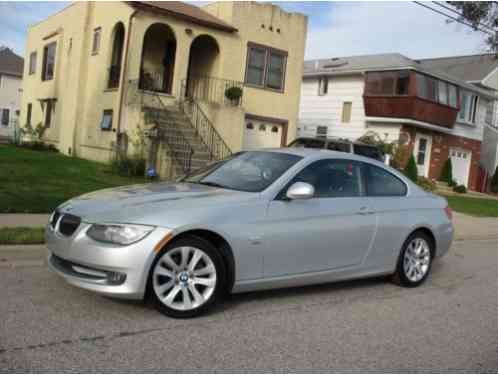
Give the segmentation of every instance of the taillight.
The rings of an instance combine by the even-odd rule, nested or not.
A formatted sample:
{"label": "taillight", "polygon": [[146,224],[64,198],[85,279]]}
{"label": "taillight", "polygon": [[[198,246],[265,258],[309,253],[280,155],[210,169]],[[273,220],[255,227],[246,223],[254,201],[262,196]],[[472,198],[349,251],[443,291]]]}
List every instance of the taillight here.
{"label": "taillight", "polygon": [[449,220],[452,221],[453,215],[453,210],[448,206],[444,208],[445,213]]}

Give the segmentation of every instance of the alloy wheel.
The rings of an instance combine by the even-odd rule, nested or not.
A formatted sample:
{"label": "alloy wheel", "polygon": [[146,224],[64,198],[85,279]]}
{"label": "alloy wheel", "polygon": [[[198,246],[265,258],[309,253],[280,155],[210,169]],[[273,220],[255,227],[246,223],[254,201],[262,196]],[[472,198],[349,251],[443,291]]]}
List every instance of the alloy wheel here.
{"label": "alloy wheel", "polygon": [[152,276],[153,289],[159,301],[169,308],[179,311],[187,311],[195,309],[203,305],[211,297],[215,290],[217,279],[216,269],[212,259],[202,250],[195,247],[184,246],[171,249],[162,255],[155,265]]}
{"label": "alloy wheel", "polygon": [[430,248],[429,245],[425,239],[418,237],[412,240],[408,245],[404,254],[403,261],[403,270],[408,280],[415,283],[423,279],[429,270],[431,258]]}

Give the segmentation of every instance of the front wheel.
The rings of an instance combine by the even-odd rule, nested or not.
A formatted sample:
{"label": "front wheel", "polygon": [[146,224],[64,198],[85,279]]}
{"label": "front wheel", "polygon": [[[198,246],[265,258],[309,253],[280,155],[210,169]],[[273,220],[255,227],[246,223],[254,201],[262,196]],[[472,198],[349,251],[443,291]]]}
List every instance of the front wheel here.
{"label": "front wheel", "polygon": [[156,259],[151,269],[150,278],[150,284],[152,295],[158,310],[166,315],[177,318],[188,318],[200,315],[215,303],[220,297],[225,276],[224,264],[216,248],[207,241],[199,237],[189,236],[176,241],[162,250]]}
{"label": "front wheel", "polygon": [[433,257],[433,242],[424,232],[415,232],[406,240],[401,251],[397,266],[396,272],[394,275],[394,281],[402,286],[411,287],[415,287],[423,283],[428,276],[431,268]]}

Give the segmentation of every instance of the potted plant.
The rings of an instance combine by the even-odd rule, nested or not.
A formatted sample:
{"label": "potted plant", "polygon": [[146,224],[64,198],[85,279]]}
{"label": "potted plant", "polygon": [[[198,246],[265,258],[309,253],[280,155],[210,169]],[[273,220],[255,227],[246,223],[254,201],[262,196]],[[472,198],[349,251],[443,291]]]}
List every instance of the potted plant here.
{"label": "potted plant", "polygon": [[233,105],[237,105],[240,103],[240,99],[242,96],[242,90],[240,87],[232,86],[233,87],[228,87],[225,91],[225,96]]}

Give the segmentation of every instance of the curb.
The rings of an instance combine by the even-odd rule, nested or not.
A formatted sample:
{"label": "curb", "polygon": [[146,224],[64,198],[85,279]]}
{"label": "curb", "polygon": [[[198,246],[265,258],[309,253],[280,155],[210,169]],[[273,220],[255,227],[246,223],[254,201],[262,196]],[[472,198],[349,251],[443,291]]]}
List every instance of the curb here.
{"label": "curb", "polygon": [[22,251],[20,252],[29,251],[38,251],[42,250],[43,251],[47,250],[47,248],[45,244],[21,244],[19,245],[0,245],[0,252],[5,251]]}

